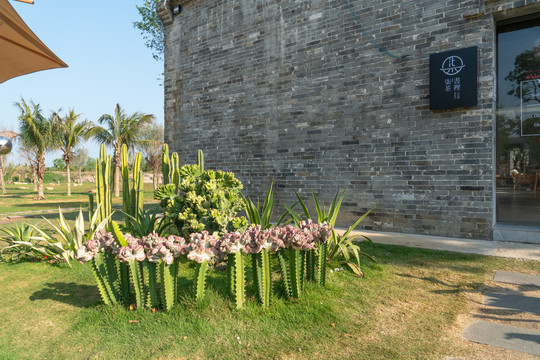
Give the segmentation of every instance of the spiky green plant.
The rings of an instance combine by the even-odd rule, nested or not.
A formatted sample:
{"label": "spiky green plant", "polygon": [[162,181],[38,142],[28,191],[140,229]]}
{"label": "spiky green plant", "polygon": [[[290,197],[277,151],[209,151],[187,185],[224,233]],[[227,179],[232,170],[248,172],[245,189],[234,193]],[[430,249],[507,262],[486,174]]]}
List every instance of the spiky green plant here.
{"label": "spiky green plant", "polygon": [[[312,191],[313,198],[316,209],[318,223],[326,223],[332,227],[332,235],[327,243],[321,244],[316,248],[317,259],[309,264],[311,268],[317,263],[316,281],[321,285],[325,285],[326,267],[326,259],[329,258],[334,260],[343,261],[356,275],[360,276],[363,274],[361,270],[361,257],[364,257],[376,263],[374,258],[362,251],[359,245],[354,242],[360,235],[348,236],[358,225],[375,207],[372,208],[359,218],[341,235],[340,235],[333,229],[335,225],[343,199],[345,195],[345,189],[340,195],[340,191],[338,190],[331,204],[330,208],[326,209],[324,203],[320,203]],[[297,198],[303,210],[303,214],[296,213],[293,209],[286,206],[287,210],[297,225],[299,225],[302,214],[308,219],[312,219],[307,207],[297,192],[294,190]],[[365,240],[372,242],[367,236],[361,235]],[[308,273],[314,271],[310,269]]]}
{"label": "spiky green plant", "polygon": [[171,180],[174,185],[175,185],[175,190],[177,194],[179,192],[178,191],[180,183],[180,171],[179,158],[178,153],[174,152],[171,156]]}
{"label": "spiky green plant", "polygon": [[291,280],[291,293],[293,298],[298,298],[302,295],[304,287],[305,258],[305,251],[299,250],[289,249],[289,261]]}
{"label": "spiky green plant", "polygon": [[199,149],[197,152],[197,165],[198,165],[201,172],[204,172],[204,156],[203,151]]}
{"label": "spiky green plant", "polygon": [[170,166],[169,151],[168,144],[163,144],[162,151],[162,167],[163,181],[163,185],[165,185],[169,184],[171,180],[170,177]]}
{"label": "spiky green plant", "polygon": [[96,194],[98,207],[99,211],[98,222],[100,222],[107,218],[110,219],[112,206],[112,192],[113,178],[111,173],[112,161],[112,156],[107,156],[106,147],[103,143],[100,149],[100,157],[96,161]]}

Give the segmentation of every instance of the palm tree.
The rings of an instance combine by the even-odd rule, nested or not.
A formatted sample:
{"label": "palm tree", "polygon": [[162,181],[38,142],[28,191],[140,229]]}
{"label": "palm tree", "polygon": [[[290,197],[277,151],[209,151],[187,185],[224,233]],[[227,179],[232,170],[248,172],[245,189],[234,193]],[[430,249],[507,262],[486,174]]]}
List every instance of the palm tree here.
{"label": "palm tree", "polygon": [[71,196],[71,187],[70,164],[74,156],[74,150],[83,140],[87,140],[92,134],[93,129],[93,124],[89,121],[86,120],[78,122],[80,115],[75,113],[74,109],[71,109],[66,116],[60,117],[57,112],[52,114],[52,119],[58,123],[58,127],[57,138],[58,146],[63,153],[63,159],[66,165],[67,185],[67,196]]}
{"label": "palm tree", "polygon": [[35,158],[33,162],[34,172],[37,179],[37,187],[38,195],[35,200],[44,200],[43,184],[43,180],[45,168],[45,153],[54,148],[54,141],[55,127],[51,120],[43,116],[40,106],[32,101],[28,104],[22,97],[21,101],[15,104],[20,109],[21,113],[19,117],[19,133],[21,142],[24,147],[31,149],[35,151]]}
{"label": "palm tree", "polygon": [[157,189],[159,177],[159,171],[162,160],[163,137],[164,133],[163,125],[159,125],[153,122],[144,126],[141,132],[141,137],[135,148],[139,150],[146,161],[151,167],[153,171],[153,187],[155,191]]}
{"label": "palm tree", "polygon": [[98,120],[100,124],[105,124],[105,127],[99,126],[95,128],[93,136],[99,143],[108,145],[113,148],[113,160],[115,168],[114,179],[114,193],[115,197],[119,197],[119,186],[121,159],[121,148],[124,143],[129,147],[133,147],[139,139],[141,130],[144,125],[150,123],[154,120],[154,115],[150,114],[145,114],[137,112],[128,116],[118,103],[115,108],[114,116],[107,114],[102,115]]}

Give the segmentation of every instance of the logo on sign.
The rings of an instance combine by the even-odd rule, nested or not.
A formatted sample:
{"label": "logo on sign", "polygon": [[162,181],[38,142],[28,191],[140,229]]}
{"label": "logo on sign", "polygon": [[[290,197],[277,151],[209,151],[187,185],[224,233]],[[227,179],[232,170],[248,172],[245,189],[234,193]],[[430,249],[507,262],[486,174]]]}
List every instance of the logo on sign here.
{"label": "logo on sign", "polygon": [[443,62],[440,70],[443,71],[444,74],[453,76],[454,75],[458,74],[465,66],[463,60],[458,56],[453,55],[446,58]]}

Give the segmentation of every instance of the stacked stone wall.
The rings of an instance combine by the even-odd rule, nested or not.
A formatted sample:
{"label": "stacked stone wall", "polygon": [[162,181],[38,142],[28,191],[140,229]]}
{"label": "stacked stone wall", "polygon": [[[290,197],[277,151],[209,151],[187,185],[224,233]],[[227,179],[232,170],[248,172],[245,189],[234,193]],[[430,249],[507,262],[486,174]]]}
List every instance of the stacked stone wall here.
{"label": "stacked stone wall", "polygon": [[[342,208],[341,225],[348,225],[372,207],[377,207],[363,223],[364,229],[484,239],[491,238],[494,213],[493,195],[494,127],[493,105],[494,71],[494,18],[510,12],[537,6],[537,2],[523,1],[347,0],[192,0],[163,3],[160,13],[165,22],[165,116],[166,140],[184,163],[195,163],[197,149],[204,150],[207,167],[233,171],[245,186],[247,195],[262,198],[274,179],[277,198],[287,204],[294,203],[294,188],[307,199],[314,193],[328,205],[338,189],[347,188],[347,193]],[[479,53],[478,106],[442,111],[429,111],[429,54],[477,45]],[[171,4],[182,4],[182,12],[174,17],[167,11]]]}

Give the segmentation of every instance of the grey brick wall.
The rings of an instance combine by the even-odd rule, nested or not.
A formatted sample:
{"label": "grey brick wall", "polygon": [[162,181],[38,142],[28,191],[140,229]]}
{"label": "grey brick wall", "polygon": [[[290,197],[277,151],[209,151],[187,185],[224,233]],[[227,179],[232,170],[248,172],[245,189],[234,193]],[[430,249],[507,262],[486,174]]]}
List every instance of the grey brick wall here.
{"label": "grey brick wall", "polygon": [[[312,190],[328,204],[338,189],[347,189],[340,222],[346,226],[372,207],[377,207],[363,223],[365,229],[485,239],[492,238],[493,212],[493,149],[494,143],[493,88],[494,20],[536,10],[539,2],[525,1],[348,0],[368,36],[357,25],[344,0],[194,0],[189,1],[165,1],[159,10],[165,24],[165,116],[166,138],[172,151],[178,151],[182,163],[195,163],[197,149],[204,150],[207,167],[234,171],[245,187],[248,195],[262,197],[274,178],[278,199],[288,204],[294,203],[293,187],[307,198]],[[444,111],[429,111],[429,54],[469,46],[479,47],[479,87],[478,106]],[[172,3],[182,5],[182,13],[172,18],[168,9]],[[369,40],[374,42],[397,58],[381,52]]]}

